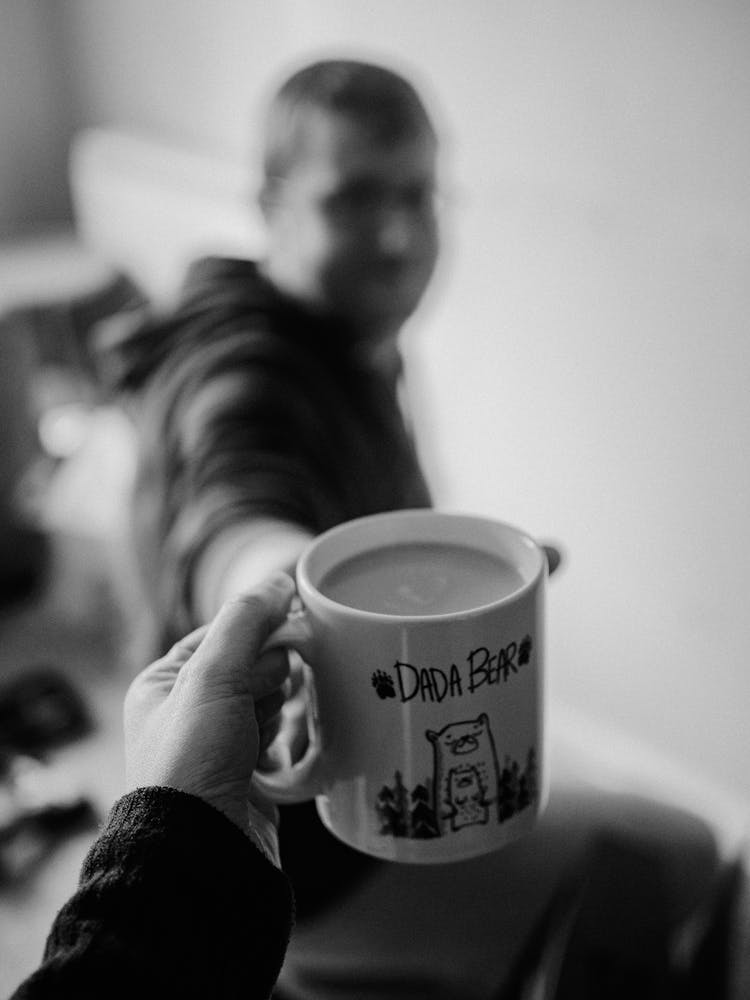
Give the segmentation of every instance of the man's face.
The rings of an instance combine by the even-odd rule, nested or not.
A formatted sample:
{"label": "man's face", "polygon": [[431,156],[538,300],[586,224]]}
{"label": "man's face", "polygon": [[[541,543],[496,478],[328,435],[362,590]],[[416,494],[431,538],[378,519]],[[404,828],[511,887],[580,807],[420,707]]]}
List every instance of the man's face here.
{"label": "man's face", "polygon": [[311,125],[299,159],[280,186],[279,196],[267,212],[270,233],[269,270],[284,290],[316,309],[348,321],[364,337],[375,337],[394,332],[417,306],[433,272],[438,250],[437,228],[434,210],[435,164],[435,140],[428,134],[419,130],[389,145],[374,139],[365,128],[346,116],[320,114]]}

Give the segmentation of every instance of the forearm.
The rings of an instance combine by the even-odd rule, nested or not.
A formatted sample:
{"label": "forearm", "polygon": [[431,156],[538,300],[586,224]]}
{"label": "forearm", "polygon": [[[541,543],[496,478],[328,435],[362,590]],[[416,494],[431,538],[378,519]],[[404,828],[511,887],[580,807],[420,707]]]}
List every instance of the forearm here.
{"label": "forearm", "polygon": [[210,542],[196,562],[193,570],[192,591],[194,612],[199,621],[208,621],[214,616],[225,600],[261,582],[276,570],[283,570],[293,575],[298,557],[313,535],[302,527],[279,519],[260,518],[230,526]]}
{"label": "forearm", "polygon": [[282,963],[291,928],[292,901],[290,885],[282,872],[272,866],[230,821],[199,799],[167,788],[131,792],[114,806],[109,822],[85,859],[77,892],[58,914],[49,937],[42,965],[19,989],[12,1000],[38,1000],[60,996],[125,998],[180,997],[254,998],[269,997]]}

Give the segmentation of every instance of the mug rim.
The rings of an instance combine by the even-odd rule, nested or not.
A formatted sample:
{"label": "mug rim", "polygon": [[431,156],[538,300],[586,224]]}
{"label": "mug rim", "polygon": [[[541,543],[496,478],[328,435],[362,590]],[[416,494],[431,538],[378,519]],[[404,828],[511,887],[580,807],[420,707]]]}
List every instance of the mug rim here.
{"label": "mug rim", "polygon": [[[362,516],[336,525],[312,539],[303,551],[297,563],[296,574],[298,589],[304,604],[307,595],[311,594],[325,607],[344,617],[391,623],[413,624],[465,620],[486,613],[489,609],[498,608],[519,601],[536,588],[546,572],[547,562],[541,546],[527,532],[508,522],[482,515],[431,508],[408,508]],[[496,599],[465,610],[438,613],[408,614],[385,613],[356,608],[334,600],[323,593],[310,577],[309,565],[318,550],[340,536],[381,521],[397,521],[401,519],[413,521],[441,519],[446,522],[476,524],[502,529],[509,532],[533,554],[537,564],[530,576],[520,587]],[[361,554],[366,548],[349,556]]]}

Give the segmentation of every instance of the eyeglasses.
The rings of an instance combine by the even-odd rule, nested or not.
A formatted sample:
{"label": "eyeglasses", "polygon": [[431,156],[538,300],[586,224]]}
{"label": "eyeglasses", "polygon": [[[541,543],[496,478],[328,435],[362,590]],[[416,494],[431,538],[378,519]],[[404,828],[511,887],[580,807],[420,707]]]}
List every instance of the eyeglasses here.
{"label": "eyeglasses", "polygon": [[364,180],[350,183],[324,198],[322,203],[323,209],[330,221],[344,225],[369,225],[381,222],[393,212],[402,212],[414,218],[422,218],[435,215],[439,207],[440,200],[433,184],[420,182],[398,186]]}

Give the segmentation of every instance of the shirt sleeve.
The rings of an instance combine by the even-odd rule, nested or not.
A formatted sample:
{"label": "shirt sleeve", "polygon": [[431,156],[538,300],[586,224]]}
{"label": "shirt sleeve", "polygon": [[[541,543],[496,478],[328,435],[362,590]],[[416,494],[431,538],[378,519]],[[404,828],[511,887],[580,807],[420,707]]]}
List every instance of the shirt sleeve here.
{"label": "shirt sleeve", "polygon": [[275,334],[248,316],[203,317],[172,349],[145,386],[136,406],[140,457],[133,513],[139,560],[161,630],[159,652],[197,624],[192,591],[195,570],[209,546],[235,526],[261,519],[279,520],[314,535],[348,519],[399,507],[429,505],[429,496],[397,403],[395,379],[371,368],[354,365],[346,352],[310,336]]}
{"label": "shirt sleeve", "polygon": [[146,1000],[157,997],[267,998],[271,994],[281,967],[292,927],[293,899],[289,881],[225,816],[198,798],[169,788],[143,788],[128,794],[116,803],[103,830],[84,860],[78,889],[55,918],[40,967],[19,988],[10,1000],[113,998]]}
{"label": "shirt sleeve", "polygon": [[[195,566],[212,541],[234,525],[264,517],[278,519],[315,533],[342,518],[341,483],[345,478],[338,459],[345,449],[340,436],[347,433],[342,420],[331,417],[331,406],[317,376],[311,376],[298,356],[260,334],[234,333],[216,329],[212,340],[182,346],[157,372],[144,393],[137,418],[140,444],[140,465],[133,512],[141,565],[153,590],[157,617],[177,636],[195,627],[191,588]],[[322,393],[325,405],[315,405]]]}

